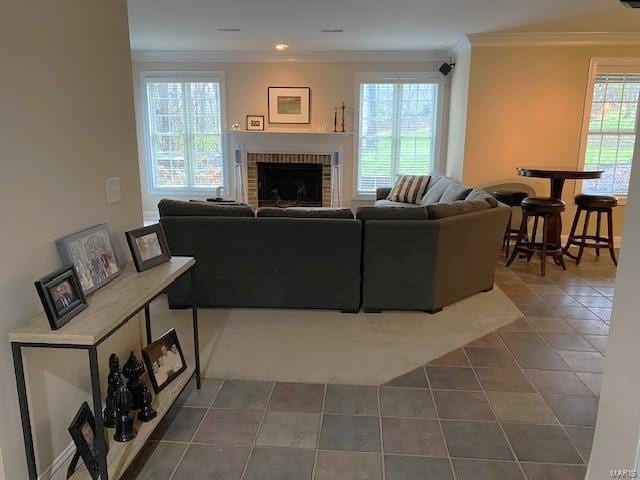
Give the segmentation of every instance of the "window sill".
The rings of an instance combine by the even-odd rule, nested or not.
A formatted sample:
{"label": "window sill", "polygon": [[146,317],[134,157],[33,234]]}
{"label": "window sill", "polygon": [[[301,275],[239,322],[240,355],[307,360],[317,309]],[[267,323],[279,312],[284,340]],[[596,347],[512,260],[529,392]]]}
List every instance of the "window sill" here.
{"label": "window sill", "polygon": [[374,193],[367,194],[363,193],[357,193],[352,196],[352,200],[361,201],[375,201],[376,199],[376,194]]}
{"label": "window sill", "polygon": [[148,190],[148,195],[153,196],[183,197],[213,197],[216,193],[216,188],[209,190],[198,190],[184,189],[186,190],[178,189],[167,189],[157,190],[159,189]]}

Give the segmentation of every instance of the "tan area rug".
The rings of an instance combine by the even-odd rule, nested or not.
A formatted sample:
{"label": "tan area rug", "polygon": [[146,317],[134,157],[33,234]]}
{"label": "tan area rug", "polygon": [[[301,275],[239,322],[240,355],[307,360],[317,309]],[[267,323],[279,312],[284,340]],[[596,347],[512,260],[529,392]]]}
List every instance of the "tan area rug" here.
{"label": "tan area rug", "polygon": [[[339,312],[316,310],[256,309],[199,309],[199,316],[202,369],[205,377],[298,382],[378,385],[425,364],[434,359],[516,320],[523,316],[517,307],[496,287],[492,292],[479,294],[450,306],[435,315],[418,312],[384,312],[380,314],[343,314]],[[165,299],[160,299],[152,307],[154,335],[158,335],[172,326],[176,327],[187,354],[192,356],[191,321],[191,310],[167,310]]]}

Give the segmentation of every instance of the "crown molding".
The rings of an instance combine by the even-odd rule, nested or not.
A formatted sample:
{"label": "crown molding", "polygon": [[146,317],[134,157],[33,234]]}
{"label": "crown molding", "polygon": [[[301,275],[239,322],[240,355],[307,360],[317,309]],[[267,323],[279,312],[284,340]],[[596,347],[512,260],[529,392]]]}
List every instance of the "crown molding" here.
{"label": "crown molding", "polygon": [[320,63],[347,62],[442,62],[448,60],[449,52],[443,49],[437,50],[378,51],[350,51],[284,52],[265,51],[255,52],[189,51],[162,51],[132,50],[132,62],[310,62]]}
{"label": "crown molding", "polygon": [[640,46],[640,32],[521,32],[517,33],[487,33],[466,35],[472,47],[505,47],[538,46],[552,47],[557,46],[604,46],[611,45]]}
{"label": "crown molding", "polygon": [[467,35],[464,35],[457,40],[450,51],[450,56],[455,59],[464,54],[471,49],[472,46]]}

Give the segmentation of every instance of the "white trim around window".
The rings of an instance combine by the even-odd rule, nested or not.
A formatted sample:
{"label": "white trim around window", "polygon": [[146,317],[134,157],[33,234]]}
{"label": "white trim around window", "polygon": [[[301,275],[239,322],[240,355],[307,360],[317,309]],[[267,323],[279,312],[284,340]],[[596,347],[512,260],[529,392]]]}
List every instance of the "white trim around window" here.
{"label": "white trim around window", "polygon": [[434,142],[433,171],[445,171],[444,158],[445,154],[444,145],[444,139],[446,128],[444,124],[445,114],[445,104],[447,83],[444,77],[438,72],[360,72],[355,75],[354,115],[353,180],[353,200],[370,200],[375,197],[375,192],[359,192],[360,129],[361,85],[375,83],[386,84],[425,83],[437,85],[435,130],[433,134]]}
{"label": "white trim around window", "polygon": [[207,188],[194,188],[192,183],[186,187],[180,187],[176,188],[155,186],[154,169],[152,154],[148,93],[147,84],[154,81],[179,82],[216,82],[219,86],[219,100],[220,110],[219,114],[220,144],[222,160],[222,186],[227,192],[229,183],[227,158],[225,144],[224,128],[226,124],[226,105],[225,76],[223,71],[141,71],[139,75],[140,109],[142,128],[143,168],[147,186],[148,195],[165,196],[209,196],[214,193],[218,185]]}
{"label": "white trim around window", "polygon": [[[640,73],[640,57],[593,57],[590,63],[587,88],[585,100],[581,132],[578,166],[581,169],[585,167],[591,116],[595,85],[598,73],[613,72],[619,73],[630,72]],[[576,181],[576,193],[581,193],[583,189],[583,181]],[[636,136],[640,130],[640,108],[636,119]],[[627,197],[618,195],[619,204],[625,205]]]}

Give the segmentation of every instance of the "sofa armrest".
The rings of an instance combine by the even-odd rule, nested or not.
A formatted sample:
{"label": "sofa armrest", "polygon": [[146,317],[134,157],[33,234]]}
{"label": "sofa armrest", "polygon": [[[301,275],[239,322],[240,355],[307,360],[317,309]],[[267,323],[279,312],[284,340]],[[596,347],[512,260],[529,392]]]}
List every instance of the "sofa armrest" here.
{"label": "sofa armrest", "polygon": [[386,199],[391,191],[392,187],[382,187],[376,189],[376,201]]}
{"label": "sofa armrest", "polygon": [[435,250],[436,260],[434,302],[439,306],[447,305],[493,286],[495,269],[501,250],[504,231],[509,217],[510,209],[503,207],[491,209],[433,221],[439,224],[438,244]]}

